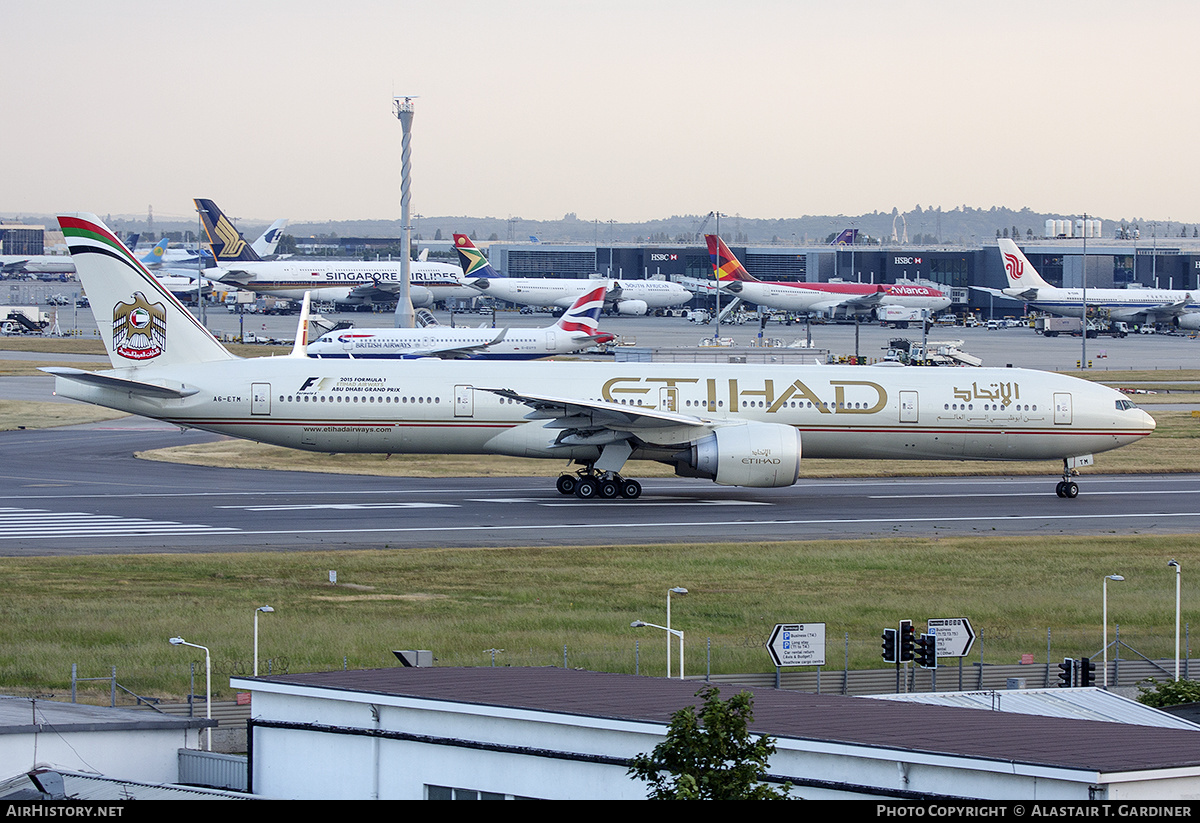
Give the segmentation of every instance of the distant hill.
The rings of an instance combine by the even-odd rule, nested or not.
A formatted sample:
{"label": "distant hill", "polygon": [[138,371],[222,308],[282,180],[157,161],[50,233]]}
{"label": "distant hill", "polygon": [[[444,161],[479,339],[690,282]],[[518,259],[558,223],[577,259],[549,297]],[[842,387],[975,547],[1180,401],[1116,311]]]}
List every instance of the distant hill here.
{"label": "distant hill", "polygon": [[[858,215],[812,215],[779,219],[721,216],[721,235],[736,243],[753,245],[822,243],[846,228],[858,228],[860,235],[891,242],[894,227],[897,240],[921,245],[948,244],[961,245],[986,243],[1000,234],[1041,237],[1046,219],[1074,219],[1080,215],[1051,214],[997,207],[982,209],[962,206],[949,210],[916,207],[908,211],[876,212]],[[715,233],[717,220],[706,215],[679,215],[647,222],[592,221],[569,214],[558,220],[531,220],[466,216],[422,217],[415,222],[417,236],[423,240],[450,239],[454,233],[466,233],[477,241],[508,240],[527,242],[532,235],[545,243],[685,243],[702,231]],[[291,223],[285,232],[295,237],[401,237],[401,222],[396,219]],[[1121,226],[1139,227],[1143,237],[1150,237],[1149,220],[1142,218],[1102,218],[1104,237],[1113,237]],[[146,217],[131,215],[106,215],[105,219],[116,232],[146,231]],[[1197,236],[1197,225],[1159,221],[1159,237]],[[155,232],[195,233],[196,223],[155,219]],[[263,231],[271,221],[246,219],[238,228],[251,239]],[[54,226],[53,215],[4,215],[4,219]]]}

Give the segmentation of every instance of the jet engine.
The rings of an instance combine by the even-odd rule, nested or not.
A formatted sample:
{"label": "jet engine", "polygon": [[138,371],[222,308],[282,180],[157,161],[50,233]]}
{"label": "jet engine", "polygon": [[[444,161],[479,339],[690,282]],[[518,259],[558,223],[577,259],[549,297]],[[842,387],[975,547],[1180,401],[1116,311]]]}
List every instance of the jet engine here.
{"label": "jet engine", "polygon": [[648,305],[646,301],[642,300],[621,300],[616,304],[617,314],[627,316],[643,316],[647,314],[648,310]]}
{"label": "jet engine", "polygon": [[721,485],[760,487],[781,487],[793,485],[797,481],[801,454],[800,432],[791,426],[773,423],[751,422],[720,427],[712,434],[692,444],[691,449],[676,456],[676,475],[708,478]]}
{"label": "jet engine", "polygon": [[1200,330],[1200,312],[1192,312],[1174,317],[1174,325],[1180,329],[1191,330]]}

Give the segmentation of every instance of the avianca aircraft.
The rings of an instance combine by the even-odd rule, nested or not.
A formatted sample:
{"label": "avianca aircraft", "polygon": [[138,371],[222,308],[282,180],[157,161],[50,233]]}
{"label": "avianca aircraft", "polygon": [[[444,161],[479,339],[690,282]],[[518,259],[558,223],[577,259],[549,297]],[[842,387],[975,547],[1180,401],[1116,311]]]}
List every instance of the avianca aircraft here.
{"label": "avianca aircraft", "polygon": [[[223,283],[266,295],[301,300],[306,292],[311,292],[312,300],[332,302],[343,307],[395,302],[400,288],[400,262],[310,261],[292,259],[265,261],[249,257],[249,246],[232,224],[210,200],[196,199],[206,233],[221,271],[215,278]],[[414,307],[431,306],[436,301],[455,296],[472,299],[479,294],[461,283],[459,269],[452,264],[415,261],[410,264],[410,297]]]}
{"label": "avianca aircraft", "polygon": [[831,313],[838,310],[879,314],[882,308],[894,306],[906,309],[927,309],[930,315],[949,307],[952,301],[945,293],[931,287],[911,284],[812,283],[790,282],[762,282],[751,276],[718,235],[705,235],[715,276],[723,292],[732,294],[757,305],[792,311]]}
{"label": "avianca aircraft", "polygon": [[466,282],[480,293],[518,304],[533,306],[568,308],[580,294],[589,291],[599,283],[611,284],[604,301],[619,314],[639,316],[644,315],[651,309],[681,305],[693,299],[694,295],[679,284],[663,280],[615,280],[536,278],[508,278],[496,271],[468,237],[461,234],[454,234],[454,241]]}
{"label": "avianca aircraft", "polygon": [[1059,496],[1074,497],[1079,491],[1071,476],[1078,466],[1091,464],[1093,454],[1135,442],[1154,431],[1155,421],[1114,389],[1072,377],[1020,369],[948,369],[908,367],[642,363],[539,361],[500,363],[425,358],[398,363],[359,359],[316,359],[305,356],[301,335],[291,357],[243,359],[233,356],[159,283],[93,214],[71,214],[58,217],[114,368],[99,372],[48,366],[60,395],[194,428],[295,448],[327,452],[500,454],[573,461],[583,468],[559,477],[557,490],[580,497],[639,497],[641,484],[620,474],[629,459],[653,460],[673,466],[680,476],[709,478],[722,485],[783,488],[796,482],[802,451],[811,458],[1063,460]]}
{"label": "avianca aircraft", "polygon": [[[1143,289],[1089,288],[1086,295],[1088,308],[1098,310],[1112,320],[1140,323],[1172,323],[1181,329],[1200,330],[1200,298],[1193,292],[1179,290]],[[1009,286],[1001,292],[1006,296],[1023,301],[1041,310],[1064,316],[1083,317],[1083,288],[1055,288],[1043,279],[1012,239],[1000,238],[998,242]]]}
{"label": "avianca aircraft", "polygon": [[598,332],[598,318],[603,305],[605,286],[601,285],[584,295],[550,327],[536,329],[506,328],[450,328],[436,324],[417,329],[388,328],[339,330],[329,332],[307,346],[308,356],[354,358],[406,358],[423,357],[497,359],[534,359],[582,350],[598,343],[611,341],[614,335]]}

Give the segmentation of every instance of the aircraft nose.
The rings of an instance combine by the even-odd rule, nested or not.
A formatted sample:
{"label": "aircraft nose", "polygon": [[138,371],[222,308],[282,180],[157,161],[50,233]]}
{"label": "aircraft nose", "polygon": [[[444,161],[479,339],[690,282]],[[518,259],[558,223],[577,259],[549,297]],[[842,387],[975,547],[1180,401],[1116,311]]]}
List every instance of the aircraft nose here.
{"label": "aircraft nose", "polygon": [[1143,410],[1140,410],[1142,415],[1142,425],[1146,430],[1147,434],[1152,433],[1156,428],[1156,420],[1149,414]]}

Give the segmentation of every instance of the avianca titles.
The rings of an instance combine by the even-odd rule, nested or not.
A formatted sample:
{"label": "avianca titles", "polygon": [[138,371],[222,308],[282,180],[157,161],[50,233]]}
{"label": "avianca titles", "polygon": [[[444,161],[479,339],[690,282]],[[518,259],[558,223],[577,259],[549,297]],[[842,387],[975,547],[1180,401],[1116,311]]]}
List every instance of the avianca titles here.
{"label": "avianca titles", "polygon": [[718,235],[705,235],[715,276],[723,293],[732,294],[756,305],[791,311],[829,313],[839,311],[884,314],[887,307],[928,311],[930,316],[951,306],[951,299],[943,292],[930,286],[908,283],[882,284],[783,282],[766,282],[753,278]]}
{"label": "avianca titles", "polygon": [[241,359],[232,355],[163,287],[93,214],[60,215],[59,219],[114,368],[99,372],[48,366],[60,395],[194,428],[301,449],[329,452],[500,454],[571,461],[582,468],[559,477],[557,491],[583,498],[639,497],[641,484],[621,474],[631,459],[670,464],[680,476],[708,478],[723,486],[786,487],[797,481],[801,456],[843,459],[914,459],[1063,460],[1063,477],[1055,491],[1064,498],[1079,493],[1072,474],[1095,454],[1135,442],[1154,431],[1155,421],[1116,390],[1072,377],[1021,369],[950,369],[872,366],[627,363],[551,361],[493,362],[421,358],[400,363],[365,359],[317,359],[306,356],[301,341],[289,357]]}

